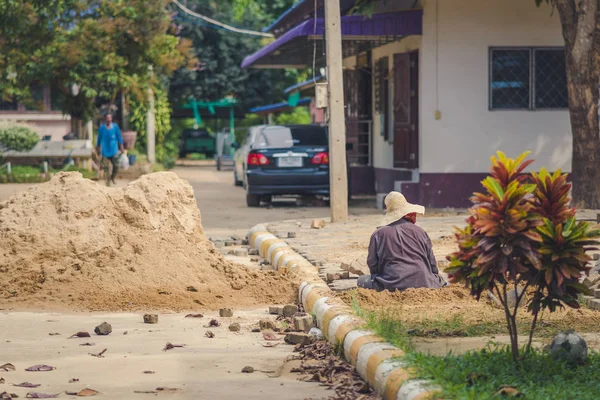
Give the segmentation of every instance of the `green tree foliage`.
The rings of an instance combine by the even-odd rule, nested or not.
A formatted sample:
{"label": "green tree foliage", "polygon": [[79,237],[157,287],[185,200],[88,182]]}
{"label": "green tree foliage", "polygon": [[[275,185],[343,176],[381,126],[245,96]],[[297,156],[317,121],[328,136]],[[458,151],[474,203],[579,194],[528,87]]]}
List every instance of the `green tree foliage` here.
{"label": "green tree foliage", "polygon": [[29,0],[24,1],[0,0],[0,15],[11,23],[0,25],[0,75],[10,77],[6,82],[0,78],[0,89],[3,98],[26,97],[28,87],[34,83],[50,83],[61,92],[63,111],[75,118],[87,120],[95,113],[95,102],[99,97],[111,102],[120,90],[143,96],[145,87],[157,85],[160,76],[168,76],[175,70],[183,65],[193,64],[195,60],[189,56],[190,43],[177,37],[167,7],[167,0],[146,1],[142,0],[61,0],[57,1]]}
{"label": "green tree foliage", "polygon": [[[156,157],[157,161],[164,164],[169,169],[174,162],[178,152],[178,132],[172,132],[171,121],[171,108],[168,99],[167,92],[163,87],[158,87],[154,93],[155,101],[155,111]],[[129,120],[131,128],[137,132],[136,148],[141,152],[145,152],[147,141],[147,132],[146,128],[148,107],[148,103],[131,95],[129,99],[130,111]]]}
{"label": "green tree foliage", "polygon": [[[570,202],[569,193],[571,186],[567,181],[567,175],[558,171],[552,175],[544,168],[539,174],[533,173],[531,178],[521,173],[533,160],[524,161],[528,152],[515,159],[507,158],[502,152],[498,152],[498,158],[492,157],[491,174],[482,183],[486,192],[474,194],[471,215],[467,220],[467,228],[457,231],[459,250],[449,256],[450,266],[446,271],[453,283],[466,282],[474,296],[479,298],[485,289],[495,294],[504,308],[514,361],[518,361],[519,351],[516,317],[521,301],[525,301],[534,316],[529,335],[528,349],[530,348],[539,312],[544,309],[552,311],[565,305],[574,308],[579,308],[578,295],[589,290],[578,281],[591,269],[587,264],[591,259],[586,253],[590,246],[595,245],[600,232],[590,229],[589,223],[575,220],[575,210],[569,207]],[[512,287],[513,294],[508,293]]]}
{"label": "green tree foliage", "polygon": [[3,152],[8,151],[30,151],[39,141],[39,134],[32,126],[20,123],[8,122],[0,122],[0,159]]}
{"label": "green tree foliage", "polygon": [[277,115],[274,119],[276,124],[282,125],[297,124],[309,124],[311,121],[310,110],[306,107],[296,107],[291,111],[287,113],[282,113]]}
{"label": "green tree foliage", "polygon": [[[183,101],[192,96],[199,100],[214,101],[229,95],[236,96],[240,108],[247,109],[252,107],[281,101],[283,89],[297,82],[297,71],[246,69],[239,68],[243,58],[259,49],[272,39],[266,39],[234,33],[201,23],[197,18],[191,17],[178,10],[174,19],[181,27],[181,36],[192,40],[194,52],[202,62],[200,70],[191,70],[181,69],[174,74],[170,87],[170,98],[175,102]],[[259,30],[271,23],[280,13],[293,4],[293,0],[260,1],[256,0],[225,0],[217,2],[210,0],[188,0],[187,7],[194,11],[218,20],[249,29]]]}

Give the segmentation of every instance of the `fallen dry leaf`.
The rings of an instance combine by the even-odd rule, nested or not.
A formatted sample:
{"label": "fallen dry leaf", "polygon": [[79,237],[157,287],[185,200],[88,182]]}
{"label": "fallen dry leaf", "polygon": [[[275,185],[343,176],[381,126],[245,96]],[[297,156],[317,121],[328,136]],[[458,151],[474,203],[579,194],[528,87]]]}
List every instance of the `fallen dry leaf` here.
{"label": "fallen dry leaf", "polygon": [[23,382],[19,384],[13,384],[13,386],[18,387],[31,388],[35,388],[41,386],[41,384],[35,384],[28,382]]}
{"label": "fallen dry leaf", "polygon": [[215,335],[212,331],[208,330],[207,330],[205,334],[206,337],[209,338],[214,338],[215,336]]}
{"label": "fallen dry leaf", "polygon": [[157,390],[155,391],[162,392],[170,392],[168,393],[178,392],[182,390],[183,389],[178,388],[160,387],[159,387],[155,389]]}
{"label": "fallen dry leaf", "polygon": [[266,343],[262,343],[260,344],[264,347],[275,347],[279,345],[280,343],[267,342]]}
{"label": "fallen dry leaf", "polygon": [[82,338],[91,337],[90,333],[81,331],[82,332],[78,332],[69,337],[69,339],[74,338]]}
{"label": "fallen dry leaf", "polygon": [[266,340],[270,341],[279,340],[279,338],[273,331],[265,330],[267,331],[263,331],[263,339]]}
{"label": "fallen dry leaf", "polygon": [[104,358],[104,355],[107,351],[106,347],[105,349],[104,349],[100,352],[96,354],[92,353],[88,353],[92,356],[99,358]]}
{"label": "fallen dry leaf", "polygon": [[101,393],[97,391],[92,389],[87,388],[78,392],[66,391],[64,392],[68,395],[82,397],[89,397],[94,396]]}
{"label": "fallen dry leaf", "polygon": [[49,333],[49,336],[57,336],[61,334],[59,333],[55,333],[57,332],[53,333]]}
{"label": "fallen dry leaf", "polygon": [[30,392],[26,394],[26,398],[34,398],[38,399],[51,398],[57,398],[58,396],[58,394],[48,394],[37,392]]}
{"label": "fallen dry leaf", "polygon": [[1,393],[0,394],[0,399],[14,399],[19,397],[18,395],[14,393],[3,392]]}
{"label": "fallen dry leaf", "polygon": [[151,390],[143,391],[137,390],[135,391],[134,392],[134,393],[139,394],[156,394],[159,392]]}
{"label": "fallen dry leaf", "polygon": [[184,317],[187,318],[203,318],[203,315],[201,314],[188,314]]}
{"label": "fallen dry leaf", "polygon": [[3,364],[5,365],[0,366],[0,370],[7,371],[5,372],[11,371],[15,371],[16,369],[14,365],[10,363]]}
{"label": "fallen dry leaf", "polygon": [[185,344],[177,344],[167,343],[163,349],[163,351],[167,351],[176,348],[182,348],[186,346]]}
{"label": "fallen dry leaf", "polygon": [[516,397],[523,397],[523,393],[519,391],[516,387],[507,385],[503,385],[505,386],[500,386],[498,391],[496,392],[495,396]]}
{"label": "fallen dry leaf", "polygon": [[79,382],[79,379],[77,378],[71,378],[73,379],[69,380],[69,383],[72,383]]}
{"label": "fallen dry leaf", "polygon": [[57,368],[49,365],[41,364],[39,365],[35,365],[25,369],[25,371],[32,372],[44,372],[51,371],[56,369]]}
{"label": "fallen dry leaf", "polygon": [[79,345],[81,346],[95,346],[95,343],[85,342],[87,343],[83,343]]}
{"label": "fallen dry leaf", "polygon": [[155,374],[155,371],[143,371],[144,374]]}

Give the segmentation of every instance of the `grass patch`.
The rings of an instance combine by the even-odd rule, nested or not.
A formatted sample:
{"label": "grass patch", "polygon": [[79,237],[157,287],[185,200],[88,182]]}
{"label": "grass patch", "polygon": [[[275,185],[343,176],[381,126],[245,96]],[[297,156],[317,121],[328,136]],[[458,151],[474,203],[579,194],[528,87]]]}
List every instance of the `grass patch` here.
{"label": "grass patch", "polygon": [[352,308],[356,314],[367,321],[367,328],[375,332],[389,342],[404,350],[406,355],[401,359],[414,369],[417,378],[430,380],[443,389],[438,398],[473,400],[503,398],[495,395],[502,385],[515,386],[528,400],[590,400],[600,398],[600,385],[600,353],[591,353],[586,364],[579,366],[570,366],[563,362],[553,360],[547,353],[537,350],[532,351],[517,366],[513,364],[509,348],[491,342],[485,349],[458,355],[449,354],[444,357],[427,355],[416,351],[412,341],[412,336],[421,336],[426,333],[455,333],[455,336],[479,336],[497,332],[505,333],[505,326],[461,326],[461,318],[453,318],[447,321],[421,321],[416,328],[413,324],[406,326],[390,311],[370,312],[362,309],[353,297]]}
{"label": "grass patch", "polygon": [[528,354],[517,367],[513,364],[509,348],[492,345],[481,351],[443,357],[430,356],[415,352],[408,353],[405,360],[415,367],[420,378],[432,380],[444,389],[440,397],[448,399],[492,399],[502,385],[515,386],[528,400],[572,399],[590,400],[599,398],[600,362],[600,354],[596,353],[591,354],[586,365],[574,367],[552,359],[548,354],[537,351]]}
{"label": "grass patch", "polygon": [[191,153],[186,156],[187,159],[196,161],[201,160],[206,160],[207,158],[205,154],[201,153]]}

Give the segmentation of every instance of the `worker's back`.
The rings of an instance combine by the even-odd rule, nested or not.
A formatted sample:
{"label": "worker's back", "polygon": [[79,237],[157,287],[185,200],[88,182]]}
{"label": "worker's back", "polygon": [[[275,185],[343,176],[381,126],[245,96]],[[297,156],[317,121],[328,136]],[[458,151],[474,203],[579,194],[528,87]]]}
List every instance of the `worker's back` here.
{"label": "worker's back", "polygon": [[442,286],[442,282],[438,275],[437,263],[433,254],[431,242],[426,232],[421,228],[408,221],[401,219],[376,231],[373,235],[369,249],[368,264],[379,286],[391,291],[417,287],[438,288]]}

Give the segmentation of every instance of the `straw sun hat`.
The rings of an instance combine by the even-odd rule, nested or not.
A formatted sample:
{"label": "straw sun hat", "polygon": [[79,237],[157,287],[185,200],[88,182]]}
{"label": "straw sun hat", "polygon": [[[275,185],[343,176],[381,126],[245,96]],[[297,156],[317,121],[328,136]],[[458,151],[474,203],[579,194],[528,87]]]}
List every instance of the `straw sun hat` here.
{"label": "straw sun hat", "polygon": [[411,213],[424,214],[426,209],[422,206],[409,203],[401,193],[392,190],[385,198],[386,214],[382,221],[381,226],[387,225],[398,220]]}

